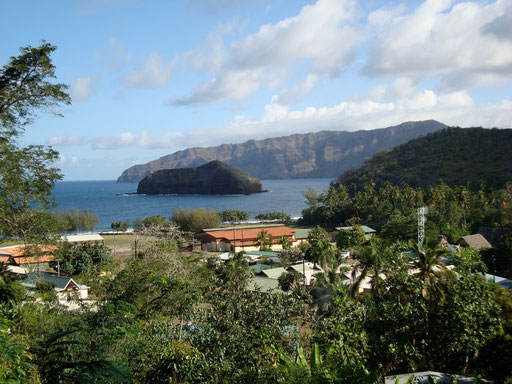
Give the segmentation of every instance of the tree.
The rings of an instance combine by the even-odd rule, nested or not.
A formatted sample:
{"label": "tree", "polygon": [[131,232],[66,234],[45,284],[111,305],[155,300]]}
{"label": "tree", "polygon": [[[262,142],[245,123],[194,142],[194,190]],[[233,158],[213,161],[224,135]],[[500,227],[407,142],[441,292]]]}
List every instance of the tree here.
{"label": "tree", "polygon": [[55,78],[55,68],[51,62],[50,55],[57,47],[44,42],[41,46],[33,48],[29,46],[21,48],[21,54],[10,59],[9,63],[0,69],[0,232],[5,236],[21,236],[26,243],[30,238],[47,236],[54,223],[45,216],[42,210],[53,207],[51,192],[56,181],[62,177],[57,168],[51,167],[58,158],[58,153],[49,147],[34,145],[19,149],[15,141],[24,131],[25,126],[34,120],[40,110],[52,111],[61,104],[70,104],[70,98],[66,92],[67,86],[59,83],[55,84],[47,80]]}
{"label": "tree", "polygon": [[60,230],[64,232],[73,232],[81,230],[84,231],[92,231],[96,226],[98,222],[98,216],[91,212],[86,209],[80,211],[76,208],[71,209],[73,210],[57,211],[52,212],[52,215],[58,225]]}
{"label": "tree", "polygon": [[220,212],[219,215],[222,221],[225,222],[237,222],[246,221],[250,218],[248,212],[240,210],[235,210],[229,209],[231,210],[225,210]]}
{"label": "tree", "polygon": [[112,222],[111,224],[111,228],[117,231],[124,232],[126,231],[129,225],[129,222],[125,221],[120,221],[116,222]]}
{"label": "tree", "polygon": [[434,239],[427,238],[423,246],[419,245],[416,241],[412,240],[409,242],[411,249],[416,255],[412,262],[419,271],[419,275],[422,279],[424,283],[424,287],[422,293],[425,298],[429,300],[433,298],[436,294],[441,293],[438,289],[437,283],[441,274],[446,271],[444,264],[441,259],[448,254],[449,251],[441,247],[438,242]]}
{"label": "tree", "polygon": [[9,139],[22,133],[25,126],[33,121],[39,110],[53,111],[53,109],[61,104],[70,104],[70,97],[65,91],[69,86],[60,83],[54,84],[47,80],[55,77],[55,68],[51,61],[50,55],[57,48],[43,41],[42,45],[38,47],[27,46],[20,49],[21,55],[11,58],[8,64],[0,69],[0,138]]}
{"label": "tree", "polygon": [[269,232],[264,229],[263,229],[257,233],[257,242],[260,248],[260,250],[265,251],[270,251],[272,246],[272,237],[269,233]]}
{"label": "tree", "polygon": [[356,225],[349,229],[340,229],[336,236],[336,244],[339,249],[344,250],[350,249],[354,247],[362,244],[366,241],[365,234],[364,230],[360,226]]}
{"label": "tree", "polygon": [[287,223],[291,220],[291,217],[287,214],[283,212],[264,212],[255,216],[256,221],[257,220],[270,221],[279,221]]}
{"label": "tree", "polygon": [[306,251],[306,259],[309,261],[320,264],[320,265],[324,271],[328,271],[328,267],[334,260],[334,252],[331,245],[328,233],[321,227],[318,226],[310,232],[308,236],[308,239],[311,246]]}
{"label": "tree", "polygon": [[309,207],[313,207],[317,205],[319,201],[319,197],[317,191],[312,188],[313,187],[307,187],[307,189],[306,190],[301,192],[302,196],[306,199],[306,203]]}
{"label": "tree", "polygon": [[202,229],[216,227],[220,222],[220,217],[216,210],[200,208],[191,210],[190,208],[184,209],[180,207],[173,210],[171,220],[175,222],[183,231],[190,232],[200,232]]}

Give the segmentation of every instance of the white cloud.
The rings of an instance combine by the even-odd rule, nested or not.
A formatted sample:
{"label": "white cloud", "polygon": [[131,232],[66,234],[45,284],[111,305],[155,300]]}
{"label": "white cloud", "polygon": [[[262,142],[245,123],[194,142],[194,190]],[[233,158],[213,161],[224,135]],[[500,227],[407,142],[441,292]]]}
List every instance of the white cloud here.
{"label": "white cloud", "polygon": [[127,133],[113,137],[101,137],[94,140],[94,149],[113,149],[131,147],[150,149],[165,148],[176,150],[190,147],[219,145],[225,143],[238,143],[251,139],[261,139],[291,134],[325,130],[348,130],[371,129],[395,125],[407,121],[434,119],[449,125],[463,126],[510,127],[512,119],[512,100],[506,99],[496,103],[476,104],[466,91],[438,94],[431,90],[416,88],[413,94],[406,92],[402,97],[391,100],[375,100],[371,94],[354,101],[343,101],[331,107],[310,107],[300,110],[294,110],[278,102],[278,97],[274,97],[271,103],[267,105],[261,115],[257,118],[241,115],[236,116],[230,124],[213,128],[192,130],[185,133],[169,133],[156,137],[145,131],[140,133]]}
{"label": "white cloud", "polygon": [[164,63],[159,53],[155,52],[149,55],[136,69],[126,74],[123,79],[125,86],[135,88],[149,88],[166,86],[169,82],[174,61],[171,61]]}
{"label": "white cloud", "polygon": [[175,147],[180,146],[183,141],[183,134],[179,133],[167,133],[157,137],[153,137],[152,134],[146,131],[144,131],[134,134],[135,133],[127,132],[123,133],[118,136],[104,136],[98,137],[92,140],[93,145],[91,146],[95,149],[117,149],[134,147],[148,149],[154,149]]}
{"label": "white cloud", "polygon": [[278,97],[277,102],[284,105],[289,105],[294,103],[300,101],[307,95],[316,87],[320,80],[320,76],[313,74],[308,74],[304,82],[295,85],[289,88],[283,90]]}
{"label": "white cloud", "polygon": [[219,68],[213,79],[198,86],[191,96],[178,98],[170,102],[175,105],[199,105],[228,99],[242,100],[247,98],[262,87],[274,88],[290,75],[300,64],[307,65],[309,73],[330,76],[336,76],[343,65],[352,59],[352,50],[363,38],[362,33],[353,26],[355,3],[350,0],[320,0],[313,5],[304,6],[297,16],[285,19],[273,24],[267,24],[260,27],[258,31],[242,40],[232,44],[226,59]]}
{"label": "white cloud", "polygon": [[504,19],[510,18],[510,7],[506,7],[506,1],[497,1],[491,4],[472,2],[462,2],[454,5],[448,0],[427,0],[412,13],[396,17],[387,28],[382,29],[371,49],[365,69],[365,73],[375,76],[388,76],[392,75],[417,77],[442,76],[441,88],[446,91],[465,89],[475,86],[490,86],[503,85],[512,79],[512,39],[496,38],[504,34]]}
{"label": "white cloud", "polygon": [[89,99],[96,91],[96,85],[92,77],[88,76],[78,76],[73,82],[71,86],[70,93],[71,97],[73,101],[85,101]]}
{"label": "white cloud", "polygon": [[83,145],[87,143],[87,139],[83,136],[64,135],[66,136],[54,136],[49,138],[46,142],[47,145],[60,146],[76,146]]}

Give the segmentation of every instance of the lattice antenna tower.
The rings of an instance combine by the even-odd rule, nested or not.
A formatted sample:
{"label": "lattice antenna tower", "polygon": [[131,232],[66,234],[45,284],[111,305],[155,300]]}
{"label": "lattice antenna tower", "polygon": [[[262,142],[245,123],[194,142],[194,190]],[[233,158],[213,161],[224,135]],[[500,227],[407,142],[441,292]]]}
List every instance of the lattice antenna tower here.
{"label": "lattice antenna tower", "polygon": [[418,208],[418,247],[423,250],[423,245],[425,237],[425,229],[426,215],[428,212],[428,208],[426,207],[422,207]]}

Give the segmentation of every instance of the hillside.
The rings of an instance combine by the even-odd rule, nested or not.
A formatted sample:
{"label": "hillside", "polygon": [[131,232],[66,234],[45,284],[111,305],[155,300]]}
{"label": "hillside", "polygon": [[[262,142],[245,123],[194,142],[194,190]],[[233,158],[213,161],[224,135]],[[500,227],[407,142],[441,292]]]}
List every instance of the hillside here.
{"label": "hillside", "polygon": [[362,165],[365,159],[370,157],[383,148],[391,148],[417,137],[446,127],[445,125],[433,120],[408,122],[393,127],[371,130],[363,130],[354,132],[342,131],[326,131],[258,140],[250,140],[241,144],[224,144],[219,146],[204,148],[196,147],[176,152],[145,164],[133,166],[124,171],[117,182],[137,182],[150,173],[160,169],[194,167],[213,160],[221,161],[256,177],[268,179],[277,178],[334,177],[349,169]]}
{"label": "hillside", "polygon": [[257,179],[219,161],[213,161],[198,167],[192,168],[170,169],[164,169],[156,171],[147,176],[139,182],[137,193],[142,194],[198,194],[211,195],[234,194],[249,194],[263,192],[261,182]]}
{"label": "hillside", "polygon": [[510,156],[512,152],[512,129],[456,128],[447,128],[410,141],[396,147],[392,150],[378,153],[361,167],[344,173],[337,179],[352,191],[371,179],[379,186],[388,181],[396,185],[407,184],[414,187],[425,187],[443,182],[448,185],[465,185],[472,189],[478,188],[483,181],[491,189],[502,188],[508,181],[512,181],[512,162]]}

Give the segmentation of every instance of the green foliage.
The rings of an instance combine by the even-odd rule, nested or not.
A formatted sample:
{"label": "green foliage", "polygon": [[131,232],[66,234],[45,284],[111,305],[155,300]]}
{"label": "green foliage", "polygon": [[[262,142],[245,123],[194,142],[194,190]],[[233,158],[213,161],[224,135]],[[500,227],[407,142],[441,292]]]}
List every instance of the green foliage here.
{"label": "green foliage", "polygon": [[98,223],[98,216],[91,212],[86,209],[79,211],[76,207],[71,210],[59,211],[53,211],[52,216],[57,223],[60,231],[64,232],[85,231],[93,231]]}
{"label": "green foliage", "polygon": [[[444,184],[429,188],[425,190],[412,188],[407,185],[400,187],[387,182],[380,186],[370,180],[354,192],[352,196],[340,199],[323,200],[314,207],[304,209],[302,223],[307,224],[327,224],[331,226],[339,226],[341,222],[350,224],[363,223],[374,228],[384,237],[395,240],[408,240],[417,236],[417,208],[421,206],[428,207],[426,230],[428,236],[435,237],[441,234],[446,235],[453,242],[459,239],[461,235],[476,231],[481,226],[490,226],[494,227],[505,225],[512,220],[512,214],[506,207],[512,205],[512,194],[505,191],[489,192],[482,188],[476,191],[472,191],[462,186],[452,188]],[[328,191],[345,188],[341,185],[335,187],[331,186]]]}
{"label": "green foliage", "polygon": [[128,221],[119,221],[117,222],[112,222],[111,224],[111,228],[117,231],[124,232],[128,229],[129,223]]}
{"label": "green foliage", "polygon": [[173,210],[171,219],[184,231],[189,232],[198,232],[203,229],[216,227],[220,223],[221,219],[218,213],[212,209],[206,209],[202,208],[196,209],[185,208],[180,207]]}
{"label": "green foliage", "polygon": [[316,205],[318,203],[319,197],[317,191],[315,190],[311,187],[307,187],[307,189],[301,193],[304,198],[305,198],[306,202],[307,205],[311,207]]}
{"label": "green foliage", "polygon": [[426,188],[444,183],[452,186],[461,185],[468,186],[473,190],[479,189],[481,184],[485,184],[488,188],[501,189],[511,180],[512,166],[508,158],[509,150],[512,144],[512,130],[508,129],[460,128],[447,128],[410,141],[405,144],[400,145],[385,153],[378,153],[358,169],[346,172],[339,177],[339,182],[347,186],[351,192],[359,190],[362,185],[372,180],[379,186],[383,186],[387,181],[400,186],[407,184],[414,187]]}
{"label": "green foliage", "polygon": [[287,214],[283,212],[263,212],[255,216],[256,221],[257,220],[270,221],[278,221],[282,222],[287,223],[291,221],[291,217]]}
{"label": "green foliage", "polygon": [[318,226],[310,232],[308,236],[310,247],[306,250],[305,254],[306,260],[320,265],[324,271],[327,271],[331,263],[335,262],[335,255],[331,245],[328,233],[321,227]]}
{"label": "green foliage", "polygon": [[166,218],[160,215],[152,215],[154,216],[149,216],[143,219],[143,227],[146,228],[159,228],[164,227],[162,228],[168,227],[172,225]]}
{"label": "green foliage", "polygon": [[67,86],[63,84],[56,84],[47,80],[55,78],[55,68],[50,59],[50,55],[57,47],[44,42],[38,47],[22,47],[20,56],[11,57],[9,63],[3,66],[0,70],[0,136],[5,138],[19,135],[25,126],[33,121],[39,110],[51,111],[60,104],[70,104],[70,98],[66,92]]}
{"label": "green foliage", "polygon": [[58,153],[48,147],[36,145],[20,148],[16,145],[16,140],[22,133],[26,125],[33,121],[39,110],[51,110],[60,104],[69,104],[69,96],[65,93],[66,85],[50,83],[49,79],[55,78],[55,69],[49,56],[56,48],[44,42],[41,46],[34,48],[29,46],[21,48],[21,54],[16,57],[11,57],[10,61],[0,69],[0,233],[4,236],[12,236],[21,237],[26,244],[34,239],[48,237],[54,228],[54,223],[42,210],[53,206],[51,191],[56,181],[62,178],[57,168],[51,167],[58,158]]}
{"label": "green foliage", "polygon": [[283,262],[283,259],[290,264],[293,264],[304,259],[304,254],[302,250],[300,248],[296,247],[289,247],[291,248],[286,248],[280,251],[280,257]]}
{"label": "green foliage", "polygon": [[239,222],[246,221],[250,218],[248,212],[240,210],[235,210],[229,209],[231,210],[226,210],[222,211],[219,213],[220,219],[224,222]]}
{"label": "green foliage", "polygon": [[263,229],[262,229],[257,233],[257,237],[256,239],[257,243],[259,246],[261,251],[271,251],[272,247],[273,240],[272,237],[267,230]]}
{"label": "green foliage", "polygon": [[366,241],[365,234],[364,230],[360,226],[356,225],[349,229],[340,229],[336,235],[336,244],[339,249],[346,250],[351,249],[362,244]]}
{"label": "green foliage", "polygon": [[84,244],[75,244],[63,242],[56,253],[56,260],[49,263],[56,271],[59,267],[62,274],[72,276],[86,272],[90,272],[94,271],[99,272],[101,268],[106,266],[111,260],[111,252],[109,248],[102,244],[82,243]]}
{"label": "green foliage", "polygon": [[32,362],[32,355],[30,354],[28,345],[19,340],[10,333],[9,329],[14,326],[13,322],[5,318],[3,314],[0,315],[0,383],[22,383],[29,382],[37,378],[33,371],[34,366]]}

